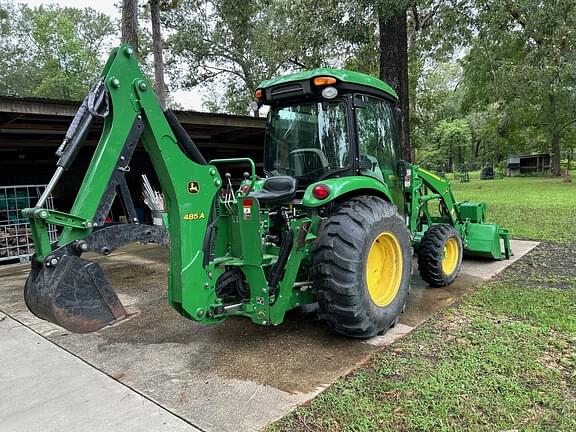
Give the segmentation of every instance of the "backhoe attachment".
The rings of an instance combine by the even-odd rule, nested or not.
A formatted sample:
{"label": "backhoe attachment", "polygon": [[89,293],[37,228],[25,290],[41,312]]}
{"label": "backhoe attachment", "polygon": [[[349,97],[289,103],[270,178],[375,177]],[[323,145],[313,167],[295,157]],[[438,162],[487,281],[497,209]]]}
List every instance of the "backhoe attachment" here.
{"label": "backhoe attachment", "polygon": [[[36,316],[59,325],[73,332],[82,333],[94,331],[125,318],[127,313],[98,263],[80,258],[80,254],[88,250],[88,243],[84,239],[81,248],[66,247],[54,250],[46,241],[45,234],[46,221],[62,226],[74,226],[75,219],[41,208],[65,171],[71,167],[96,117],[105,118],[109,113],[109,104],[108,93],[103,79],[99,79],[83,101],[65,135],[63,142],[57,149],[56,154],[59,158],[55,174],[34,209],[28,209],[23,213],[30,218],[35,240],[39,239],[40,248],[32,262],[32,269],[25,285],[24,296],[27,306]],[[107,198],[111,205],[117,188],[109,188],[113,195]],[[86,229],[92,226],[91,222],[76,226]],[[50,251],[42,263],[38,258]],[[109,211],[109,206],[103,206],[101,213]],[[121,178],[122,186],[126,185],[123,176],[116,176]],[[129,205],[130,213],[133,213],[133,205]]]}
{"label": "backhoe attachment", "polygon": [[[133,50],[127,45],[113,50],[100,78],[83,101],[56,153],[59,158],[56,170],[44,193],[34,208],[24,209],[23,214],[29,219],[36,252],[32,260],[32,269],[25,286],[24,295],[27,306],[35,315],[76,333],[91,332],[125,319],[128,314],[97,261],[81,258],[82,254],[91,252],[106,256],[119,247],[133,242],[156,243],[171,247],[172,262],[170,286],[171,301],[175,304],[181,301],[181,288],[188,271],[197,275],[202,274],[202,261],[196,259],[203,242],[202,234],[206,229],[207,217],[193,225],[180,226],[185,215],[195,212],[209,215],[213,200],[221,181],[217,171],[209,167],[171,112],[163,112],[154,95],[150,83],[139,69]],[[175,235],[171,243],[166,228],[139,224],[124,175],[130,171],[130,161],[139,141],[144,144],[160,181],[169,215],[167,225],[173,227]],[[96,117],[104,119],[103,132],[70,213],[43,208],[45,203],[64,173],[71,167]],[[122,199],[130,224],[104,225],[116,195]],[[60,236],[56,243],[51,242],[47,232],[50,224],[59,228]],[[186,186],[192,181],[201,187],[192,195]],[[189,248],[184,247],[180,234],[191,238]],[[182,269],[182,259],[187,263],[186,269]]]}

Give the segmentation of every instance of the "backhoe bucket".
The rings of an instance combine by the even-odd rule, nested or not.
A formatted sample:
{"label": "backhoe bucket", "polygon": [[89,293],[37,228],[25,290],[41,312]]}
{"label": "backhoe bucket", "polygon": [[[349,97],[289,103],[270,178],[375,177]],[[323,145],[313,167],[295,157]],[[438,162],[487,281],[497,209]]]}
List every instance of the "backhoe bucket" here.
{"label": "backhoe bucket", "polygon": [[122,304],[114,291],[111,287],[101,267],[96,263],[74,256],[64,255],[56,266],[47,267],[33,260],[31,273],[25,285],[24,295],[27,306],[38,317],[47,320],[75,333],[87,333],[95,331],[126,318],[127,314]]}

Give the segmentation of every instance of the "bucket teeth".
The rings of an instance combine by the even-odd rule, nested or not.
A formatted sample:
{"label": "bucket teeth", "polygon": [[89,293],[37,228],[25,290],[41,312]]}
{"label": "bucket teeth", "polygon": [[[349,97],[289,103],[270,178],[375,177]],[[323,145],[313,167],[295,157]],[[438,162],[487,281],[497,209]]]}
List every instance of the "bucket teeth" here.
{"label": "bucket teeth", "polygon": [[96,263],[74,256],[64,255],[55,267],[47,267],[33,261],[32,271],[26,282],[24,293],[26,303],[31,312],[38,317],[56,324],[74,333],[87,333],[95,331],[126,318],[127,312],[114,291],[111,287],[101,267]]}

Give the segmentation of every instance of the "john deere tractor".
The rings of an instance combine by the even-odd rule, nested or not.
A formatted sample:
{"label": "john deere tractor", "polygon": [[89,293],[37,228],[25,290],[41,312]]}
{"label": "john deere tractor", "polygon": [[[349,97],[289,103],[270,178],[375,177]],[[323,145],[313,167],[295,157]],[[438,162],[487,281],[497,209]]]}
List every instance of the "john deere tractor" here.
{"label": "john deere tractor", "polygon": [[[396,323],[404,309],[410,289],[413,249],[417,252],[420,275],[432,287],[446,286],[457,278],[464,253],[502,260],[511,255],[507,231],[485,221],[485,204],[455,200],[448,181],[401,159],[396,109],[397,95],[387,83],[363,74],[344,70],[322,69],[301,72],[262,82],[256,92],[257,104],[269,106],[262,173],[257,174],[254,162],[247,158],[205,160],[171,111],[162,110],[129,45],[118,47],[112,53],[100,77],[80,107],[57,153],[59,157],[56,172],[36,207],[23,211],[30,221],[36,252],[25,288],[26,304],[34,314],[74,332],[91,332],[124,319],[128,315],[98,264],[81,256],[88,251],[105,255],[130,242],[156,242],[170,247],[168,282],[169,302],[180,315],[207,324],[218,323],[232,316],[244,316],[261,325],[279,325],[288,311],[302,305],[317,303],[320,317],[335,331],[351,337],[366,338],[385,332]],[[125,179],[135,147],[141,141],[150,157],[165,199],[164,228],[137,223]],[[44,204],[65,171],[69,169],[95,118],[104,118],[103,132],[70,213],[47,209]],[[122,200],[133,224],[108,224],[104,223],[116,196]],[[53,244],[48,237],[48,224],[60,227],[59,240]],[[232,178],[227,170],[243,165],[247,171],[243,178]]]}

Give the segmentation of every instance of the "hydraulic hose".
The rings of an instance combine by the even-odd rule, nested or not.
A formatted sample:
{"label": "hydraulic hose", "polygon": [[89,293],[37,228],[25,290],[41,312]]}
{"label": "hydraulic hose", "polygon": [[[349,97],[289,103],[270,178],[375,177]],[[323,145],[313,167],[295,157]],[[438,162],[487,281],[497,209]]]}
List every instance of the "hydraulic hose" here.
{"label": "hydraulic hose", "polygon": [[285,235],[281,245],[279,254],[278,259],[274,267],[271,271],[269,279],[269,293],[270,297],[276,294],[279,282],[283,275],[286,263],[291,252],[294,235],[294,231],[290,230]]}
{"label": "hydraulic hose", "polygon": [[[61,158],[57,161],[57,166],[65,170],[69,169],[78,154],[79,150],[89,131],[95,117],[105,117],[108,113],[108,97],[106,88],[103,81],[99,80],[93,87],[89,93],[83,101],[67,131],[64,139],[55,154]],[[103,113],[100,112],[103,107]]]}
{"label": "hydraulic hose", "polygon": [[196,163],[203,165],[207,165],[207,162],[185,130],[172,111],[168,109],[163,112],[172,130],[176,137],[178,145],[185,155]]}
{"label": "hydraulic hose", "polygon": [[103,81],[99,80],[94,85],[89,93],[82,102],[65,134],[65,137],[55,153],[59,158],[56,171],[36,204],[35,208],[41,208],[45,203],[65,170],[69,169],[76,157],[83,142],[91,127],[94,117],[105,117],[109,112],[108,94]]}

